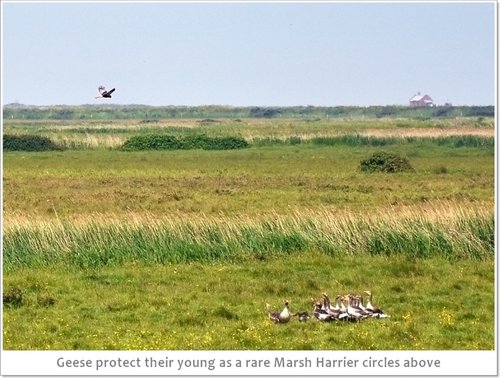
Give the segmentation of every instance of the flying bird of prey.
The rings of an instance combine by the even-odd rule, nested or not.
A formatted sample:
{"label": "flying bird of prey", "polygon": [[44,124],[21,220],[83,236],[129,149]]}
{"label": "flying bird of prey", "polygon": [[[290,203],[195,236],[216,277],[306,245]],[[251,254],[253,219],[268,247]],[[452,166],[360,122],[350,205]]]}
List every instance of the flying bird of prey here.
{"label": "flying bird of prey", "polygon": [[107,92],[104,86],[100,86],[99,85],[98,90],[100,94],[100,95],[94,98],[111,98],[111,94],[115,91],[115,88],[112,89],[108,91]]}

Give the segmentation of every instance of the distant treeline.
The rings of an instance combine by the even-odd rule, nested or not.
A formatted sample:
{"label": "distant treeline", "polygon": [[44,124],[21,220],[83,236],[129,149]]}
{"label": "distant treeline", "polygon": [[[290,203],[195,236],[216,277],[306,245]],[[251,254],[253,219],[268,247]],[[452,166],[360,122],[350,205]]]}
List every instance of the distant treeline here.
{"label": "distant treeline", "polygon": [[35,106],[16,104],[6,104],[3,109],[3,116],[5,120],[14,119],[39,120],[90,120],[136,119],[153,120],[171,118],[230,118],[234,119],[247,118],[304,118],[309,119],[322,118],[365,117],[369,118],[398,117],[421,119],[427,119],[435,117],[494,117],[494,106],[440,106],[424,108],[415,108],[399,105],[362,107],[356,106],[337,106],[333,107],[313,106],[267,107],[236,107],[212,105],[208,106],[158,106],[136,105],[105,105],[57,106]]}

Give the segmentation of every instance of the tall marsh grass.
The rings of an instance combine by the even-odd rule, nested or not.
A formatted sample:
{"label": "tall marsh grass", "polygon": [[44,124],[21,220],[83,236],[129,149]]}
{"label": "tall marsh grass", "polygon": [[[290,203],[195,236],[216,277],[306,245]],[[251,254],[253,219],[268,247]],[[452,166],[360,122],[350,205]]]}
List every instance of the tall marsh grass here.
{"label": "tall marsh grass", "polygon": [[3,247],[4,268],[8,270],[22,267],[45,266],[60,264],[70,267],[91,268],[120,265],[127,262],[140,262],[146,264],[157,264],[203,262],[242,262],[255,259],[263,260],[314,250],[330,255],[404,255],[417,258],[438,256],[453,260],[462,259],[491,259],[494,255],[494,222],[493,209],[471,207],[466,209],[455,206],[438,208],[385,210],[379,214],[343,213],[325,209],[318,211],[308,210],[287,215],[268,216],[258,219],[239,217],[186,217],[158,218],[142,215],[132,216],[128,219],[112,219],[96,216],[88,219],[43,221],[17,218],[9,220],[4,226]]}
{"label": "tall marsh grass", "polygon": [[352,147],[365,146],[377,147],[401,144],[427,144],[450,147],[471,147],[475,148],[486,147],[494,147],[494,138],[489,136],[473,135],[427,136],[381,136],[354,134],[345,134],[347,135],[327,136],[290,136],[282,138],[276,137],[253,138],[252,145],[257,146],[288,145],[309,144],[323,146],[348,146]]}

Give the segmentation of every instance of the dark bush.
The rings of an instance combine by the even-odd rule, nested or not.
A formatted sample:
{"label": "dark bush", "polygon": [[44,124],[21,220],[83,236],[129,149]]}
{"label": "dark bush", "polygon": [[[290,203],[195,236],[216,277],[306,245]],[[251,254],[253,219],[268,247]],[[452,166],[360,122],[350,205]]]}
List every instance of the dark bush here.
{"label": "dark bush", "polygon": [[168,150],[181,149],[183,144],[175,136],[163,135],[142,135],[140,136],[135,136],[128,139],[122,146],[123,149],[128,150]]}
{"label": "dark bush", "polygon": [[23,294],[20,288],[16,287],[11,287],[10,289],[6,290],[3,294],[3,305],[7,307],[18,307],[22,305],[23,303]]}
{"label": "dark bush", "polygon": [[384,152],[379,152],[374,154],[369,158],[361,161],[360,166],[360,170],[368,172],[384,172],[393,173],[411,170],[413,169],[407,159],[398,155]]}
{"label": "dark bush", "polygon": [[53,142],[48,138],[43,136],[33,135],[3,135],[3,147],[4,151],[41,151],[62,150],[63,148]]}
{"label": "dark bush", "polygon": [[210,137],[203,135],[192,135],[184,137],[177,137],[169,135],[146,135],[144,136],[135,136],[130,138],[123,144],[122,149],[134,151],[141,150],[167,150],[190,149],[221,150],[238,149],[248,147],[248,143],[243,138],[237,137]]}
{"label": "dark bush", "polygon": [[201,148],[209,150],[224,150],[239,149],[248,147],[248,142],[242,138],[238,137],[215,137],[211,138],[207,137],[206,138]]}

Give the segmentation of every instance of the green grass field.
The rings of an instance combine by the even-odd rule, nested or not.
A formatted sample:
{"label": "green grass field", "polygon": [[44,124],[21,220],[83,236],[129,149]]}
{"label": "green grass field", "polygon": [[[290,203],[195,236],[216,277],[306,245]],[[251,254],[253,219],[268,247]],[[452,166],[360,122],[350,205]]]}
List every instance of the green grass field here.
{"label": "green grass field", "polygon": [[[3,179],[3,233],[4,349],[324,349],[341,350],[442,349],[494,350],[494,155],[492,124],[474,119],[442,120],[345,120],[213,120],[166,120],[155,123],[132,121],[5,122],[4,133],[45,135],[70,149],[50,152],[4,152]],[[343,324],[325,324],[314,320],[275,325],[267,319],[264,307],[267,302],[278,310],[287,298],[293,310],[312,310],[310,297],[373,290],[375,304],[391,314],[391,318]],[[180,135],[194,134],[243,136],[251,146],[242,150],[120,151],[119,146],[129,137],[153,132]],[[360,161],[381,150],[406,156],[414,170],[402,173],[365,173],[359,169]],[[359,141],[359,135],[379,139]]]}
{"label": "green grass field", "polygon": [[313,208],[320,206],[360,209],[413,204],[439,200],[491,201],[493,197],[494,169],[493,148],[441,148],[437,146],[390,146],[382,149],[407,155],[416,172],[393,175],[364,173],[359,170],[359,162],[381,148],[371,147],[322,147],[305,145],[252,148],[234,151],[150,151],[132,152],[110,151],[69,151],[49,153],[6,153],[4,159],[4,209],[6,216],[18,213],[46,216],[56,211],[59,216],[103,212],[107,213],[146,212],[161,214],[176,212],[243,214],[270,212],[286,213],[293,209]]}
{"label": "green grass field", "polygon": [[[243,264],[213,263],[172,264],[148,266],[138,263],[92,270],[63,269],[57,268],[21,269],[4,277],[4,289],[18,287],[23,289],[23,304],[15,308],[7,308],[4,314],[4,349],[154,349],[251,349],[262,350],[273,349],[392,350],[445,349],[485,350],[494,348],[494,269],[492,261],[449,261],[438,258],[416,259],[400,256],[329,257],[318,253],[310,252],[263,262],[254,261]],[[386,319],[369,319],[360,323],[321,323],[312,319],[304,324],[293,318],[288,324],[272,324],[266,317],[263,306],[267,302],[277,309],[282,306],[282,298],[289,298],[292,311],[311,309],[310,296],[319,297],[324,290],[329,293],[360,292],[368,288],[373,289],[375,302],[392,316]]]}

